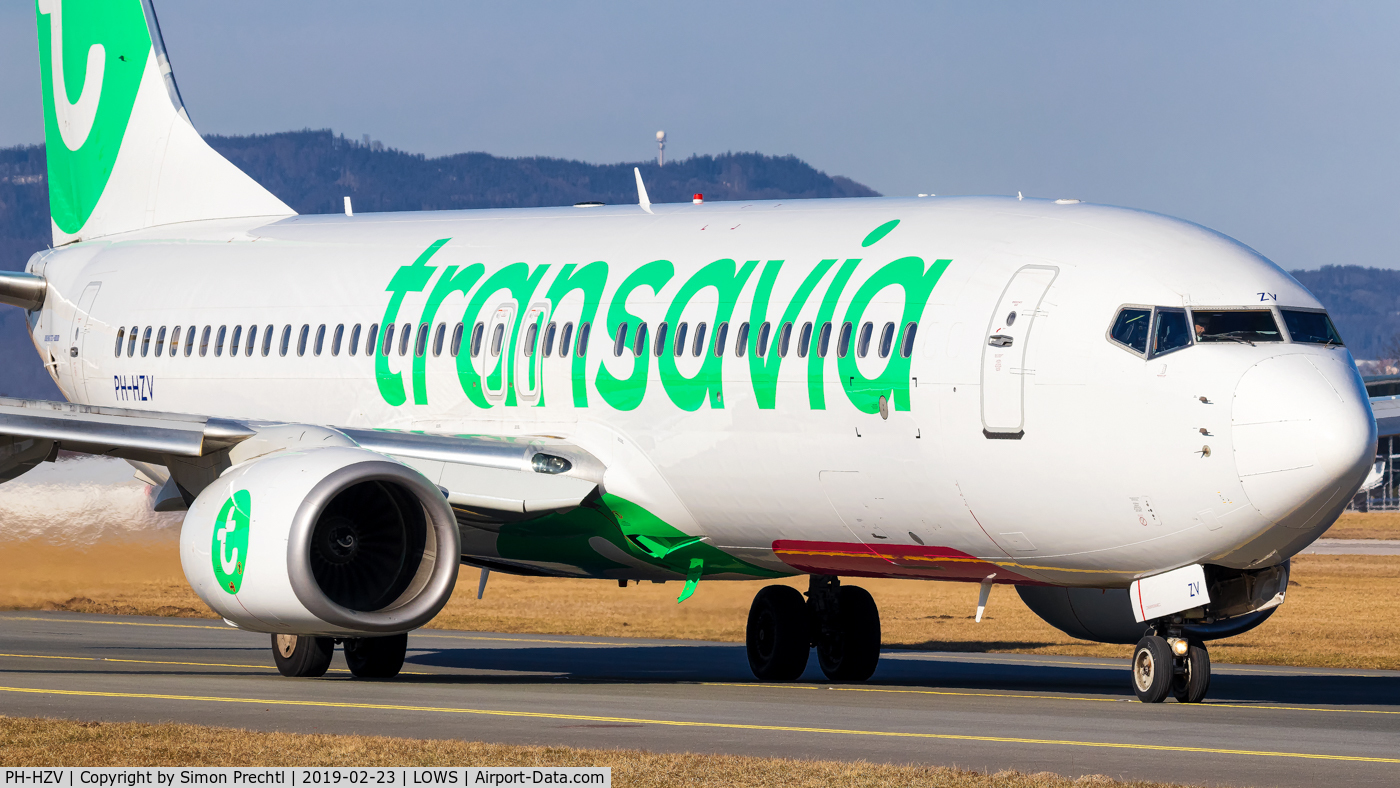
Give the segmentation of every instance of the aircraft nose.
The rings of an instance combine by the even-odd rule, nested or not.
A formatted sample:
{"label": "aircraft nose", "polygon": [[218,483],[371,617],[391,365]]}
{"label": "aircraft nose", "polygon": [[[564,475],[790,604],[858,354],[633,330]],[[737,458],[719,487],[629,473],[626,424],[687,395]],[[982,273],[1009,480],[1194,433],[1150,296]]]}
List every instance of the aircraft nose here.
{"label": "aircraft nose", "polygon": [[1354,494],[1374,461],[1377,429],[1360,376],[1344,351],[1328,351],[1329,355],[1294,353],[1268,358],[1251,367],[1239,381],[1232,404],[1232,437],[1237,472],[1251,504],[1268,520],[1288,528],[1305,529],[1318,525],[1320,518]]}

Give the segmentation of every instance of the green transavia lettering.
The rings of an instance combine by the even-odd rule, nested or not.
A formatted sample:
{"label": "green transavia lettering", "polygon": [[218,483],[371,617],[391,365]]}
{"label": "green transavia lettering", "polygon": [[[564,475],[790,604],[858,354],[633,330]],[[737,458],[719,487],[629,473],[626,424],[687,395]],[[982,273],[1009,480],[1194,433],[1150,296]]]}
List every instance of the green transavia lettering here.
{"label": "green transavia lettering", "polygon": [[[853,353],[825,352],[839,341],[833,332],[800,340],[814,349],[804,356],[769,350],[797,342],[798,316],[810,307],[816,309],[815,332],[824,326],[861,325],[874,298],[889,287],[900,293],[902,308],[893,343],[899,349],[909,326],[917,322],[951,260],[904,256],[880,266],[859,283],[840,317],[835,312],[863,258],[826,258],[813,264],[787,302],[773,302],[774,286],[790,261],[718,258],[678,283],[674,262],[660,258],[631,270],[604,302],[611,267],[606,261],[562,265],[544,288],[551,266],[514,262],[488,274],[483,263],[439,267],[428,264],[451,239],[437,239],[410,264],[399,268],[386,288],[389,298],[379,330],[374,368],[381,397],[391,407],[407,404],[410,386],[414,405],[428,405],[426,353],[416,347],[422,326],[463,323],[462,345],[455,362],[461,392],[478,408],[544,405],[539,386],[539,354],[532,353],[521,364],[523,342],[537,347],[558,306],[571,296],[581,297],[574,338],[589,331],[594,348],[621,348],[632,362],[630,375],[619,378],[603,364],[597,364],[591,389],[608,407],[625,412],[639,407],[647,395],[653,361],[663,395],[680,410],[724,409],[725,362],[745,368],[759,409],[776,408],[779,371],[784,361],[806,365],[807,399],[811,410],[825,410],[829,360],[851,405],[863,412],[876,413],[882,396],[898,411],[910,410],[911,359],[899,351],[883,354],[881,372],[869,378]],[[690,353],[700,357],[698,371],[682,373],[677,352],[648,353],[645,342],[690,343],[711,349],[721,340],[744,344],[743,360],[714,352]],[[636,334],[644,319],[628,310],[628,298],[658,298],[673,285],[662,323],[652,324],[650,337]],[[675,335],[688,306],[702,295],[715,312],[707,327],[709,337]],[[570,360],[571,400],[575,408],[589,407],[588,357],[574,353]],[[428,292],[418,320],[398,325],[407,294]],[[894,219],[873,229],[860,244],[867,248],[889,235],[900,222]],[[444,302],[453,294],[468,298],[463,313],[440,315]],[[735,315],[736,305],[750,280],[756,281],[747,315]],[[409,370],[392,369],[395,356],[409,359]],[[392,352],[385,342],[416,349],[412,353]],[[749,328],[746,336],[737,333],[743,320]],[[596,321],[602,309],[606,322]],[[715,335],[726,325],[726,336]]]}

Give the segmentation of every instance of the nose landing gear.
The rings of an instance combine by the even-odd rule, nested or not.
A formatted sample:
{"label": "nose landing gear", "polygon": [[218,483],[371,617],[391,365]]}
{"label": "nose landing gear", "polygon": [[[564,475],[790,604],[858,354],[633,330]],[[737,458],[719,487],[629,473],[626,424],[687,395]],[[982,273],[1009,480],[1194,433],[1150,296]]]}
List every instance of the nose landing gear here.
{"label": "nose landing gear", "polygon": [[801,593],[787,586],[768,586],[757,594],[749,614],[746,640],[750,666],[757,678],[767,681],[795,681],[805,669],[812,645],[816,647],[819,663],[825,675],[832,681],[859,682],[868,680],[878,664],[881,636],[878,608],[868,592],[858,586],[842,586],[836,576],[812,575],[805,602]]}
{"label": "nose landing gear", "polygon": [[1210,682],[1210,661],[1208,651],[1202,642],[1182,637],[1181,633],[1169,631],[1168,638],[1153,633],[1141,639],[1136,646],[1132,662],[1133,689],[1141,702],[1160,703],[1170,694],[1183,703],[1199,703],[1206,697]]}

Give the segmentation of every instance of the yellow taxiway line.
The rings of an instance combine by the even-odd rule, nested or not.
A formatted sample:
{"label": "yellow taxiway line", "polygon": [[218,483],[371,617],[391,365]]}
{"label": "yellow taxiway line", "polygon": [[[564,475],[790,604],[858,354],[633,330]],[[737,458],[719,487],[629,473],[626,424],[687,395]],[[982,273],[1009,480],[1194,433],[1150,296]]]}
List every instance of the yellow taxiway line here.
{"label": "yellow taxiway line", "polygon": [[[276,666],[221,663],[213,663],[147,660],[115,658],[67,656],[63,655],[17,654],[0,653],[0,657],[63,660],[140,664],[182,666],[215,667],[263,670],[276,670]],[[432,673],[400,671],[400,675],[445,675]],[[348,669],[329,669],[328,672],[349,673]]]}
{"label": "yellow taxiway line", "polygon": [[615,717],[537,712],[388,704],[351,703],[320,700],[301,700],[111,692],[10,687],[0,686],[0,692],[88,697],[240,704],[249,704],[368,710],[402,711],[575,721],[739,730],[959,741],[1029,745],[1042,745],[1165,752],[1393,764],[1400,764],[1400,758],[1373,757],[1278,751],[1196,747],[1092,741],[916,732],[867,730],[692,721],[664,719]]}

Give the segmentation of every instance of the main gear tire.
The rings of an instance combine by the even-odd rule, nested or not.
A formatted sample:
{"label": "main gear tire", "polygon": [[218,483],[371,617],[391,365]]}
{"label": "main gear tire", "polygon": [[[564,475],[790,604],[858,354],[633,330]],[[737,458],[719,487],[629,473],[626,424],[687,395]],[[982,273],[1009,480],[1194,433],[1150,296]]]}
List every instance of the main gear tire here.
{"label": "main gear tire", "polygon": [[309,678],[323,676],[328,670],[334,650],[334,642],[332,638],[300,635],[272,634],[271,639],[274,661],[278,670],[283,676]]}
{"label": "main gear tire", "polygon": [[355,678],[378,679],[392,678],[400,672],[405,660],[407,645],[407,633],[380,637],[349,638],[344,641],[344,652],[350,671]]}
{"label": "main gear tire", "polygon": [[823,627],[817,643],[817,650],[820,666],[829,680],[839,682],[862,682],[869,679],[878,665],[881,642],[881,630],[878,608],[869,592],[857,586],[840,586],[835,620],[831,626]]}
{"label": "main gear tire", "polygon": [[790,586],[767,586],[755,596],[748,617],[746,631],[746,642],[749,664],[755,677],[764,681],[794,681],[804,673],[810,654],[810,625],[806,601],[800,592]]}

